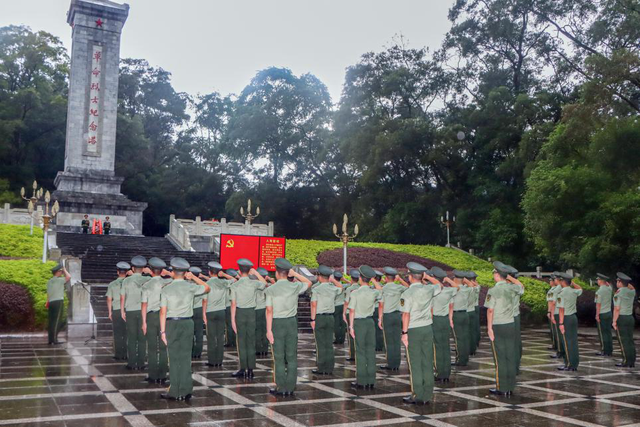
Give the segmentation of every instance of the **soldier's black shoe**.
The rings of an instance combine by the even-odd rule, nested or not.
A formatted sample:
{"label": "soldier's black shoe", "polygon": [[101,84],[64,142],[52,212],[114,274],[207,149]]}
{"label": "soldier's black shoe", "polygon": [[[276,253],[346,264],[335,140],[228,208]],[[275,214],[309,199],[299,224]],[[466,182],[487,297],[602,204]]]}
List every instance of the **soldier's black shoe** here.
{"label": "soldier's black shoe", "polygon": [[628,365],[621,363],[619,363],[614,366],[618,367],[629,367]]}
{"label": "soldier's black shoe", "polygon": [[397,371],[400,369],[398,368],[394,368],[387,365],[384,365],[380,366],[380,369],[385,370],[393,371]]}
{"label": "soldier's black shoe", "polygon": [[156,380],[149,377],[147,377],[143,380],[150,383],[152,382],[156,382]]}
{"label": "soldier's black shoe", "polygon": [[578,369],[574,367],[567,367],[566,366],[565,371],[577,371]]}
{"label": "soldier's black shoe", "polygon": [[414,399],[412,396],[408,396],[403,398],[403,402],[407,404],[424,405],[428,404],[430,402],[426,401],[422,401]]}
{"label": "soldier's black shoe", "polygon": [[508,391],[504,394],[506,394],[506,396],[511,396],[513,395],[513,391]]}
{"label": "soldier's black shoe", "polygon": [[559,358],[559,355],[555,354],[553,354],[549,356],[550,358],[555,359]]}
{"label": "soldier's black shoe", "polygon": [[127,365],[124,367],[128,370],[134,370],[137,368]]}
{"label": "soldier's black shoe", "polygon": [[313,371],[312,369],[312,373],[316,375],[329,375],[331,374],[323,371],[319,371],[318,369],[314,369]]}
{"label": "soldier's black shoe", "polygon": [[553,346],[550,346],[546,349],[549,350],[555,350],[557,349]]}
{"label": "soldier's black shoe", "polygon": [[489,389],[490,393],[496,395],[501,396],[505,395],[505,392],[503,392],[497,389]]}
{"label": "soldier's black shoe", "polygon": [[248,369],[246,374],[247,378],[254,378],[254,373],[253,369]]}
{"label": "soldier's black shoe", "polygon": [[595,356],[605,356],[605,354],[601,352],[597,352],[596,354],[595,352]]}
{"label": "soldier's black shoe", "polygon": [[204,364],[207,366],[210,367],[218,367],[221,365],[219,364],[213,364],[208,362]]}
{"label": "soldier's black shoe", "polygon": [[366,389],[374,389],[375,387],[375,385],[373,384],[367,384],[363,387]]}
{"label": "soldier's black shoe", "polygon": [[269,390],[269,393],[276,396],[286,396],[286,393],[281,391],[279,391],[275,388]]}
{"label": "soldier's black shoe", "polygon": [[556,368],[558,369],[556,370],[563,371],[567,369],[567,367],[565,366],[560,366]]}
{"label": "soldier's black shoe", "polygon": [[189,400],[193,397],[192,394],[186,394],[188,395],[184,396],[184,400],[188,401]]}
{"label": "soldier's black shoe", "polygon": [[244,378],[246,375],[246,371],[243,369],[241,369],[232,374],[232,377],[239,378]]}
{"label": "soldier's black shoe", "polygon": [[175,401],[179,399],[180,398],[173,397],[168,394],[164,393],[162,394],[160,394],[160,398],[163,399],[167,400],[171,400]]}
{"label": "soldier's black shoe", "polygon": [[355,361],[355,358],[346,358],[348,359],[344,359],[347,361]]}
{"label": "soldier's black shoe", "polygon": [[363,385],[361,385],[356,382],[351,382],[351,387],[355,389],[363,389],[366,387]]}
{"label": "soldier's black shoe", "polygon": [[445,383],[451,382],[450,381],[450,379],[449,378],[445,378],[441,380]]}
{"label": "soldier's black shoe", "polygon": [[167,380],[167,378],[163,378],[155,380],[155,383],[160,384],[166,384]]}

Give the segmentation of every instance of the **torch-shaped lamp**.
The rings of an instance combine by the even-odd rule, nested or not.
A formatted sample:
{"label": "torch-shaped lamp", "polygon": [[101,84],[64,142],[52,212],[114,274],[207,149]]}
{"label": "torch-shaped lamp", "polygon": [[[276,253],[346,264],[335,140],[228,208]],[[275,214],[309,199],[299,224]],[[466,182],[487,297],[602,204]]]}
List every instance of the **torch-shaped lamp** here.
{"label": "torch-shaped lamp", "polygon": [[37,181],[34,180],[32,187],[33,188],[33,192],[31,197],[26,197],[26,191],[24,187],[21,188],[21,195],[22,199],[28,202],[28,209],[30,216],[31,220],[30,225],[30,234],[33,235],[34,218],[38,200],[42,198],[43,194],[43,188],[37,189]]}
{"label": "torch-shaped lamp", "polygon": [[456,216],[452,216],[452,218],[450,221],[449,211],[446,211],[446,215],[445,216],[441,216],[441,223],[445,225],[446,226],[447,234],[447,247],[451,247],[450,240],[450,228],[456,220]]}
{"label": "torch-shaped lamp", "polygon": [[337,226],[334,222],[333,228],[333,232],[336,237],[342,241],[343,245],[343,274],[347,275],[347,251],[348,243],[354,239],[358,234],[359,231],[357,223],[354,228],[354,232],[351,236],[348,232],[348,218],[347,214],[344,214],[342,227],[342,231],[339,235]]}
{"label": "torch-shaped lamp", "polygon": [[249,224],[251,224],[253,220],[259,216],[260,214],[260,208],[258,207],[256,208],[256,212],[254,216],[251,212],[251,199],[248,199],[247,206],[247,212],[245,215],[244,208],[240,206],[240,212],[241,214]]}
{"label": "torch-shaped lamp", "polygon": [[51,199],[49,191],[47,191],[44,197],[45,204],[44,204],[43,227],[44,236],[43,243],[43,249],[42,262],[45,263],[47,259],[48,235],[48,230],[50,222],[57,214],[59,210],[59,206],[58,201],[55,201],[53,205],[50,209],[49,206]]}

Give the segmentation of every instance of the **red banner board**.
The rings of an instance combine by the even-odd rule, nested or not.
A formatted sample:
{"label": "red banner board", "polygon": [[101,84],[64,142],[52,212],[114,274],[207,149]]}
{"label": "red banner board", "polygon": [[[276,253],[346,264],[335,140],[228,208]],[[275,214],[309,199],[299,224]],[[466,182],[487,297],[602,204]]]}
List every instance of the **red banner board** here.
{"label": "red banner board", "polygon": [[285,256],[286,239],[281,237],[258,236],[242,235],[221,234],[220,239],[220,263],[224,269],[238,269],[237,260],[241,258],[249,259],[256,267],[260,266],[270,271],[275,271],[275,267],[274,262],[276,258]]}
{"label": "red banner board", "polygon": [[270,271],[275,271],[275,259],[280,257],[285,258],[286,238],[278,237],[260,236],[260,260],[258,265]]}

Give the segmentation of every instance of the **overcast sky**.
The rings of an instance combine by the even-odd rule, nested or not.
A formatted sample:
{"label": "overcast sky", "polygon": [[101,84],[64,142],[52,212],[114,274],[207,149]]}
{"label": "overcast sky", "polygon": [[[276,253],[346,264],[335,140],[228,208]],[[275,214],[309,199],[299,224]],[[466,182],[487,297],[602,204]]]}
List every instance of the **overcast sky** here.
{"label": "overcast sky", "polygon": [[[454,0],[224,0],[127,0],[131,7],[129,17],[123,31],[121,57],[144,58],[152,65],[164,68],[172,73],[174,89],[192,94],[207,93],[215,90],[223,94],[238,93],[245,87],[258,70],[271,66],[288,67],[297,75],[311,72],[327,85],[334,102],[339,100],[346,67],[356,63],[362,54],[369,51],[379,51],[391,44],[395,35],[402,34],[410,47],[437,49],[450,25],[446,13]],[[23,24],[35,30],[45,30],[59,37],[70,52],[71,42],[71,29],[65,21],[70,0],[0,0],[0,25]]]}

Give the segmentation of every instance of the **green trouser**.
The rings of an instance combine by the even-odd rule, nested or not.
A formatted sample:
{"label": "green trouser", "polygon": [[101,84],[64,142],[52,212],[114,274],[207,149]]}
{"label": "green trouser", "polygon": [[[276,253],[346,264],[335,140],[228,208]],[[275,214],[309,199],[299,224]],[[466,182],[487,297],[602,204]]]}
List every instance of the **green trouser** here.
{"label": "green trouser", "polygon": [[475,320],[474,320],[476,328],[476,347],[475,345],[476,351],[481,341],[481,337],[480,316],[480,307],[476,305],[474,313]]}
{"label": "green trouser", "polygon": [[148,348],[148,358],[149,378],[153,380],[167,379],[168,363],[167,347],[161,339],[160,328],[160,320],[159,311],[147,313],[147,332],[146,337]]}
{"label": "green trouser", "polygon": [[255,308],[236,308],[237,346],[237,350],[239,359],[240,369],[255,369],[256,363],[255,334],[256,336],[256,323]]}
{"label": "green trouser", "polygon": [[556,334],[556,329],[550,317],[548,320],[550,331],[550,336],[552,344],[553,349],[558,350],[558,342]]}
{"label": "green trouser", "polygon": [[203,308],[199,307],[194,309],[193,313],[194,329],[192,356],[194,358],[200,358],[202,354],[203,348],[204,326],[204,322],[202,309]]}
{"label": "green trouser", "polygon": [[175,320],[167,319],[166,326],[166,335],[168,343],[170,381],[169,394],[173,398],[184,397],[193,392],[193,385],[191,365],[191,359],[194,329],[194,324],[193,320],[189,318]]}
{"label": "green trouser", "polygon": [[635,321],[633,315],[620,315],[617,320],[618,337],[621,347],[623,358],[623,365],[634,368],[636,359],[636,352],[633,335],[635,325]]}
{"label": "green trouser", "polygon": [[491,344],[496,368],[495,376],[496,380],[496,388],[500,391],[505,392],[514,391],[516,384],[515,358],[516,358],[515,323],[507,323],[509,324],[493,325],[494,339]]}
{"label": "green trouser", "polygon": [[225,335],[226,345],[232,347],[236,347],[237,342],[235,333],[232,327],[231,316],[231,311],[230,307],[226,307],[225,312],[225,329],[226,337]]}
{"label": "green trouser", "polygon": [[554,318],[555,322],[554,326],[555,328],[557,340],[557,355],[562,357],[565,358],[565,364],[566,366],[566,362],[564,346],[564,338],[559,328],[560,319],[559,318],[559,314],[554,314]]}
{"label": "green trouser", "polygon": [[206,313],[207,319],[207,326],[206,330],[207,336],[207,348],[208,364],[223,364],[225,331],[225,310],[217,310],[219,311],[208,312]]}
{"label": "green trouser", "polygon": [[432,325],[408,329],[408,344],[407,355],[410,372],[411,392],[413,398],[418,401],[427,402],[431,400],[433,395],[434,382],[433,369],[433,336]]}
{"label": "green trouser", "polygon": [[390,313],[385,313],[383,316],[383,333],[386,350],[387,362],[387,367],[394,369],[398,369],[401,361],[401,343],[402,321],[402,315],[398,310]]}
{"label": "green trouser", "polygon": [[356,360],[356,381],[358,385],[366,386],[367,385],[375,385],[376,375],[376,356],[375,352],[376,328],[373,318],[364,318],[354,319],[355,344]]}
{"label": "green trouser", "polygon": [[61,319],[63,310],[64,302],[63,300],[57,300],[55,301],[50,301],[48,308],[48,343],[52,343],[57,342],[57,336],[61,327],[62,321]]}
{"label": "green trouser", "polygon": [[443,316],[434,316],[432,329],[433,333],[434,349],[434,367],[436,378],[441,379],[449,379],[451,371],[450,337],[451,331],[449,317],[450,316],[447,315]]}
{"label": "green trouser", "polygon": [[333,372],[335,364],[335,357],[333,345],[334,325],[334,318],[333,313],[329,314],[316,314],[314,336],[316,341],[317,367],[318,371],[331,374]]}
{"label": "green trouser", "polygon": [[467,311],[468,321],[468,328],[469,354],[472,355],[475,353],[476,347],[476,336],[475,315],[475,311]]}
{"label": "green trouser", "polygon": [[384,338],[382,329],[379,326],[378,304],[375,307],[373,318],[375,326],[375,351],[380,351],[384,350]]}
{"label": "green trouser", "polygon": [[118,359],[123,360],[127,359],[127,337],[126,322],[122,318],[120,309],[113,309],[112,314],[113,323],[112,321],[113,333],[114,347],[115,357]]}
{"label": "green trouser", "polygon": [[256,336],[255,338],[256,342],[255,346],[258,353],[268,353],[268,342],[266,336],[266,308],[260,309],[255,309],[256,325]]}
{"label": "green trouser", "polygon": [[605,355],[611,356],[613,352],[612,329],[612,315],[611,311],[606,313],[600,313],[599,319],[601,320],[597,323],[598,327],[602,353]]}
{"label": "green trouser", "polygon": [[[521,331],[520,314],[514,317],[515,339],[515,344],[516,356],[515,361],[516,365],[516,371],[515,369],[516,374],[519,374],[522,355],[522,346]],[[576,341],[577,339],[577,331],[576,333]],[[577,340],[576,343],[577,346]]]}
{"label": "green trouser", "polygon": [[456,359],[456,364],[459,366],[465,366],[468,364],[469,354],[469,342],[468,335],[469,331],[468,324],[468,313],[464,310],[460,310],[453,313],[454,326],[453,330],[456,349],[457,354]]}
{"label": "green trouser", "polygon": [[354,360],[355,358],[356,351],[355,348],[355,341],[352,337],[350,333],[347,333],[348,340],[349,346],[349,359]]}
{"label": "green trouser", "polygon": [[145,364],[146,354],[146,340],[142,330],[142,319],[140,310],[133,310],[131,311],[126,311],[127,346],[128,356],[128,366],[131,368],[143,368]]}
{"label": "green trouser", "polygon": [[576,314],[564,315],[564,326],[565,332],[563,337],[566,355],[565,354],[566,366],[572,368],[578,368],[579,362],[578,333],[578,323]]}
{"label": "green trouser", "polygon": [[335,305],[334,318],[334,332],[335,338],[334,340],[335,344],[343,345],[345,341],[346,325],[343,320],[343,311],[344,307],[341,303],[341,305]]}
{"label": "green trouser", "polygon": [[274,318],[272,324],[272,329],[274,337],[274,342],[272,347],[272,351],[274,362],[274,379],[277,391],[290,393],[294,392],[297,380],[297,364],[298,324],[297,317],[290,317],[288,318]]}

